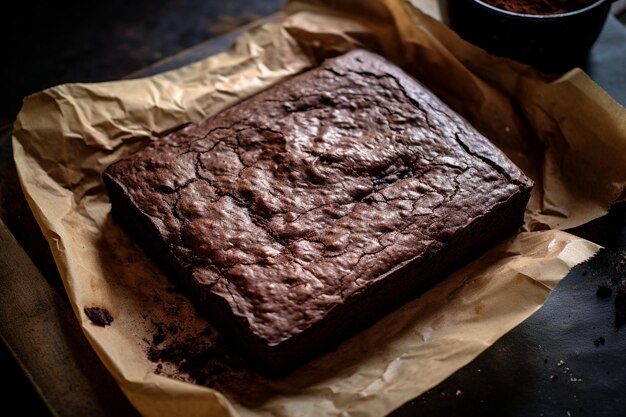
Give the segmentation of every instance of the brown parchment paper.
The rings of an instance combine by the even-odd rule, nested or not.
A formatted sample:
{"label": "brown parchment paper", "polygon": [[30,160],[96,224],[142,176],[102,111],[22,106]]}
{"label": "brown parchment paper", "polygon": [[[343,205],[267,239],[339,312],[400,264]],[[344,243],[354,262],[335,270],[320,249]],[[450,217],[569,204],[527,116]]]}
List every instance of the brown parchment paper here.
{"label": "brown parchment paper", "polygon": [[[381,416],[445,379],[538,309],[561,278],[575,265],[591,257],[599,247],[562,231],[601,216],[613,202],[623,198],[626,181],[626,111],[578,69],[551,81],[522,65],[491,56],[461,40],[445,26],[415,6],[437,17],[436,2],[380,0],[308,1],[290,1],[281,15],[242,34],[232,49],[189,66],[149,78],[96,84],[70,84],[52,88],[26,98],[14,129],[14,155],[23,188],[33,212],[49,242],[75,312],[88,339],[125,394],[144,416]],[[283,379],[269,380],[233,365],[229,353],[223,354],[226,370],[209,377],[211,388],[185,382],[188,377],[167,364],[158,371],[146,354],[157,326],[179,326],[177,337],[215,344],[215,334],[182,296],[168,290],[168,280],[110,218],[110,205],[99,175],[107,165],[139,148],[151,139],[181,125],[215,113],[332,55],[363,46],[382,54],[425,83],[505,151],[536,183],[523,230],[421,296],[341,345],[338,350],[316,360]],[[104,328],[91,324],[82,311],[85,306],[105,306],[115,318],[113,324]]]}

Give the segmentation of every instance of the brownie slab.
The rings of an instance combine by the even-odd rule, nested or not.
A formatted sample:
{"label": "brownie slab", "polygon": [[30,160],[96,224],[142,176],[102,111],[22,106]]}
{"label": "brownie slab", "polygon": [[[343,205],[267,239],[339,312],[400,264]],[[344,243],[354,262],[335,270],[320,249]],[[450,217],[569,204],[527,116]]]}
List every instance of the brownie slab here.
{"label": "brownie slab", "polygon": [[280,84],[221,113],[156,140],[138,152],[108,167],[103,176],[112,204],[113,215],[224,334],[263,372],[279,374],[330,348],[423,291],[444,276],[512,232],[520,225],[533,183],[492,144],[418,82],[380,56],[357,49]]}

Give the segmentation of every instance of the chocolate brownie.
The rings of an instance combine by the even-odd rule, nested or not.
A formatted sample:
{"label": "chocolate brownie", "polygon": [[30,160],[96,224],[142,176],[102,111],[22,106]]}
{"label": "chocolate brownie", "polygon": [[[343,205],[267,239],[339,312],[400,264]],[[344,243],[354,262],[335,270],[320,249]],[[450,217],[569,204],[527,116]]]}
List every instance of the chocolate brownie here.
{"label": "chocolate brownie", "polygon": [[520,227],[533,183],[492,144],[418,82],[379,56],[357,49],[273,87],[217,115],[157,139],[138,152],[109,166],[104,174],[114,216],[225,335],[260,369],[270,373],[282,373],[307,359],[333,347],[342,340],[412,298],[444,276]]}

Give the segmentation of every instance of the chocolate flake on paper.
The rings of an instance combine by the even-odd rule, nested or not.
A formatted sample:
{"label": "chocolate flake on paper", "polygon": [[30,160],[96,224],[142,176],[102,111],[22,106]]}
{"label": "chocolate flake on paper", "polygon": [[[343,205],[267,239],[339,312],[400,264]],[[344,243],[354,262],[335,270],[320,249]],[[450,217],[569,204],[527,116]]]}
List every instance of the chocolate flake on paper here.
{"label": "chocolate flake on paper", "polygon": [[113,322],[113,318],[109,311],[105,308],[97,307],[85,307],[84,310],[85,313],[92,323],[99,326],[104,327],[111,324]]}

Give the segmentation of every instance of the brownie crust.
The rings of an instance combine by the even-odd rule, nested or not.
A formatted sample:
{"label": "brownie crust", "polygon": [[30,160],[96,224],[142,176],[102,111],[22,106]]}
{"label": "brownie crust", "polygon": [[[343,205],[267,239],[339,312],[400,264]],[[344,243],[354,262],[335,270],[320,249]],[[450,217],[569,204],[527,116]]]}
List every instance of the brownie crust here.
{"label": "brownie crust", "polygon": [[113,215],[199,307],[262,372],[282,374],[303,361],[335,346],[340,341],[412,298],[519,227],[533,183],[492,144],[418,82],[382,58],[367,51],[355,50],[269,89],[221,113],[158,139],[138,152],[109,166],[103,176],[112,204]]}

